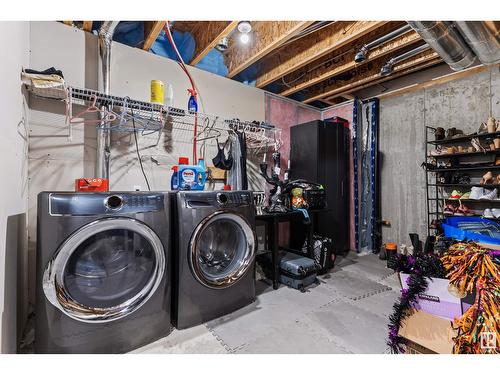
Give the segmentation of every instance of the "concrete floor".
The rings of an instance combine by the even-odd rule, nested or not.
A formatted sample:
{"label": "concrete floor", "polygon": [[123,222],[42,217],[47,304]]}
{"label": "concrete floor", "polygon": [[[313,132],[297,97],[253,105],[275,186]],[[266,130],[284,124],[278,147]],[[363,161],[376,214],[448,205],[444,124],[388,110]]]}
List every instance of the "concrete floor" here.
{"label": "concrete floor", "polygon": [[318,353],[388,353],[386,344],[388,316],[399,293],[400,286],[396,275],[375,255],[358,256],[350,253],[347,257],[339,259],[334,269],[328,274],[320,277],[320,285],[311,287],[304,293],[282,286],[276,291],[264,281],[257,281],[257,298],[254,303],[233,313],[202,325],[185,330],[172,332],[169,336],[134,351],[132,353]]}

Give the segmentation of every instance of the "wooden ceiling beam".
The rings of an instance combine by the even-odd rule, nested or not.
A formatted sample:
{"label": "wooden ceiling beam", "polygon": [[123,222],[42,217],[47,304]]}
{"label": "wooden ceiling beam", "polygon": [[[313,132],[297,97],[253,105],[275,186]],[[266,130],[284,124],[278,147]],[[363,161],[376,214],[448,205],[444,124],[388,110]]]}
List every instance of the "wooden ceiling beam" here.
{"label": "wooden ceiling beam", "polygon": [[390,21],[342,21],[333,23],[323,28],[289,44],[284,48],[265,59],[262,64],[261,73],[257,78],[256,87],[261,88],[294,71],[324,56],[330,52],[354,42],[358,39],[384,25]]}
{"label": "wooden ceiling beam", "polygon": [[191,32],[195,40],[196,48],[190,65],[195,65],[201,61],[219,42],[222,38],[227,37],[236,27],[239,21],[219,21],[203,22],[203,21],[199,24],[206,24],[201,27],[195,27]]}
{"label": "wooden ceiling beam", "polygon": [[93,21],[83,21],[83,30],[87,32],[90,32],[92,29]]}
{"label": "wooden ceiling beam", "polygon": [[270,53],[291,38],[296,34],[312,24],[314,21],[261,21],[252,23],[252,37],[247,45],[243,45],[234,41],[226,52],[226,64],[229,70],[228,79],[233,77],[257,61]]}
{"label": "wooden ceiling beam", "polygon": [[403,62],[395,66],[392,74],[385,77],[381,77],[380,70],[385,63],[385,59],[381,59],[362,65],[354,70],[351,78],[344,81],[339,81],[332,79],[323,82],[311,90],[306,96],[304,103],[309,103],[324,98],[332,99],[332,98],[382,82],[393,79],[436,64],[441,61],[437,53],[430,49],[428,49],[412,59]]}
{"label": "wooden ceiling beam", "polygon": [[156,40],[167,21],[144,21],[144,41],[142,49],[148,51],[149,51],[153,44]]}
{"label": "wooden ceiling beam", "polygon": [[[354,57],[358,51],[350,46],[346,46],[343,50],[330,53],[320,60],[309,64],[298,70],[293,73],[290,78],[284,77],[284,81],[293,81],[292,85],[278,94],[287,96],[340,74],[344,73],[361,65],[353,61]],[[361,64],[365,64],[371,60],[388,55],[411,45],[421,40],[419,35],[415,31],[410,31],[395,39],[371,50],[366,61]],[[365,44],[379,36],[373,36],[370,38],[363,38],[359,45]],[[385,30],[380,36],[386,34],[390,30]]]}

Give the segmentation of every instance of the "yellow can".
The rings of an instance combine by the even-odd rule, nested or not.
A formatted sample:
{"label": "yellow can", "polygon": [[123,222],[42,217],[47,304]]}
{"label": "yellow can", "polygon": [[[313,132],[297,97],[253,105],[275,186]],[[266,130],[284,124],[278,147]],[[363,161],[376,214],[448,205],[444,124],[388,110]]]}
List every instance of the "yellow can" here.
{"label": "yellow can", "polygon": [[152,80],[151,83],[151,103],[157,104],[164,105],[164,84],[162,81],[158,80]]}

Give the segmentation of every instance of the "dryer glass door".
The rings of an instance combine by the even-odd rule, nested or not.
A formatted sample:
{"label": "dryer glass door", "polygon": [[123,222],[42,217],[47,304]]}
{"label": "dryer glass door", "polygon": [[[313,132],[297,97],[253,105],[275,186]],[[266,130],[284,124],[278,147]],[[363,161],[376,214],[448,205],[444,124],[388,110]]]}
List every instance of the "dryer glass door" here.
{"label": "dryer glass door", "polygon": [[134,311],[147,301],[157,288],[163,276],[165,265],[164,249],[158,236],[146,225],[136,220],[124,218],[109,218],[90,223],[77,231],[63,244],[46,269],[44,281],[45,294],[52,303],[66,314],[78,320],[91,321],[108,321],[118,319]]}
{"label": "dryer glass door", "polygon": [[252,266],[255,254],[255,245],[254,234],[248,222],[242,217],[235,214],[218,212],[208,217],[199,224],[194,233],[190,245],[190,264],[195,277],[205,286],[213,288],[225,288],[237,282]]}

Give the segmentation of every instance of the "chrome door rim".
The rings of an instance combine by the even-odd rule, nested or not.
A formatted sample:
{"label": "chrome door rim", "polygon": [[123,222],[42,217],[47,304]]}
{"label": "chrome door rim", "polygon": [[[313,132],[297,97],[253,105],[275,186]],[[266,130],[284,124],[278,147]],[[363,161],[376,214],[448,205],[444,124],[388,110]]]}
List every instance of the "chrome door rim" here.
{"label": "chrome door rim", "polygon": [[[93,323],[108,322],[120,319],[134,312],[150,299],[159,286],[165,272],[165,256],[163,244],[155,232],[147,225],[137,220],[130,218],[105,218],[90,223],[80,228],[66,239],[46,266],[43,277],[43,288],[45,296],[52,305],[71,318],[82,322]],[[126,229],[141,235],[150,243],[154,251],[156,259],[153,273],[148,282],[140,292],[117,306],[102,308],[84,306],[74,299],[66,292],[62,275],[69,259],[78,246],[89,237],[97,233],[114,229]]]}
{"label": "chrome door rim", "polygon": [[[239,281],[243,275],[247,272],[251,265],[255,256],[255,241],[254,234],[248,222],[241,216],[237,214],[222,211],[218,211],[204,218],[194,231],[190,241],[188,258],[192,272],[198,281],[205,286],[214,289],[221,289],[229,287]],[[247,246],[241,266],[236,270],[227,276],[215,279],[205,277],[198,261],[198,240],[206,227],[215,221],[221,219],[228,219],[233,221],[240,227],[244,234],[247,241]]]}

